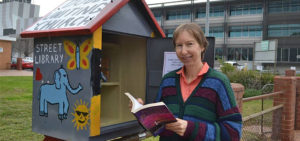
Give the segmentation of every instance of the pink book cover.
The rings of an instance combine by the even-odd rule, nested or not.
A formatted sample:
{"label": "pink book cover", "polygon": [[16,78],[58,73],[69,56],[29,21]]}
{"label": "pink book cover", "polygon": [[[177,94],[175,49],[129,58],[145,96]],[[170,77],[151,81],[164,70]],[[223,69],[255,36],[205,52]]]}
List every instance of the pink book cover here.
{"label": "pink book cover", "polygon": [[165,124],[173,122],[176,122],[176,119],[172,113],[163,102],[152,103],[144,105],[140,104],[137,100],[137,99],[133,97],[130,93],[126,92],[125,95],[131,100],[132,104],[131,112],[133,113],[139,122],[145,129],[149,131],[155,136],[159,134],[163,129]]}
{"label": "pink book cover", "polygon": [[[154,105],[150,107],[145,108],[140,110],[135,113],[134,114],[140,123],[155,136],[159,134],[162,131],[165,124],[173,122],[176,122],[176,118],[174,116],[163,102],[158,102],[163,104],[158,105]],[[152,104],[156,104],[158,103],[154,103]]]}

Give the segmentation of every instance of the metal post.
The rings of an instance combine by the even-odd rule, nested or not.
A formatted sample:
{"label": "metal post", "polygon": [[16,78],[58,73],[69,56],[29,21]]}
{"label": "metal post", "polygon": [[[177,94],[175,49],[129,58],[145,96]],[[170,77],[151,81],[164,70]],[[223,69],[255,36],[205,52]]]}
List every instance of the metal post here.
{"label": "metal post", "polygon": [[194,0],[191,0],[191,12],[190,10],[191,15],[190,19],[192,23],[194,20]]}
{"label": "metal post", "polygon": [[206,17],[205,30],[205,36],[209,36],[209,15],[210,9],[209,11],[210,6],[210,2],[211,1],[207,0],[206,5]]}

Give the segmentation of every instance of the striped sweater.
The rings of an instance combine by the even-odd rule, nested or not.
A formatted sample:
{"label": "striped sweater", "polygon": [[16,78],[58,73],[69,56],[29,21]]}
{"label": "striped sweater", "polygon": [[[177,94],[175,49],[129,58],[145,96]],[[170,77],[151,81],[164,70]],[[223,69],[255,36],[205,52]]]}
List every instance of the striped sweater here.
{"label": "striped sweater", "polygon": [[163,101],[173,113],[175,117],[183,119],[188,121],[187,129],[183,137],[178,135],[173,132],[167,130],[163,131],[160,135],[160,140],[163,141],[187,140],[198,141],[237,141],[241,138],[242,118],[238,108],[236,104],[234,95],[229,81],[225,75],[215,70],[210,68],[204,76],[201,81],[193,91],[189,98],[184,103],[183,101],[181,92],[180,87],[180,75],[175,73],[179,70],[173,71],[165,75],[162,80],[159,91],[157,96],[156,101]]}

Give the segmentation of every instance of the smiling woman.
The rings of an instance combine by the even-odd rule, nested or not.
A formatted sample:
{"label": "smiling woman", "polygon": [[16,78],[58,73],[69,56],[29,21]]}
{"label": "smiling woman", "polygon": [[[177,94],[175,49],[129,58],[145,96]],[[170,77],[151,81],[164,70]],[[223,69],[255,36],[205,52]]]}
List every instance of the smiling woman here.
{"label": "smiling woman", "polygon": [[155,101],[163,101],[177,118],[177,122],[167,124],[165,130],[160,135],[160,141],[169,140],[218,140],[239,140],[241,137],[241,115],[237,106],[230,83],[225,75],[209,67],[207,63],[202,61],[208,43],[199,25],[192,23],[179,25],[174,32],[173,37],[173,42],[177,56],[184,65],[182,68],[170,72],[163,77],[157,97]]}

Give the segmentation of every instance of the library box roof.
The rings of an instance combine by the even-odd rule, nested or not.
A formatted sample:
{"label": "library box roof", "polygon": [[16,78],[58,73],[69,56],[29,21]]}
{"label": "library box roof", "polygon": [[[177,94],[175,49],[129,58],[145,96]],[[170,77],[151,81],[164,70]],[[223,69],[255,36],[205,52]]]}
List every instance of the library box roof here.
{"label": "library box roof", "polygon": [[165,37],[165,35],[161,28],[156,21],[151,11],[144,0],[68,0],[62,4],[52,11],[21,33],[21,37],[44,37],[55,36],[84,35],[91,34],[95,31],[100,27],[103,26],[103,30],[118,32],[122,33],[138,35],[147,37],[152,35],[158,37]]}

